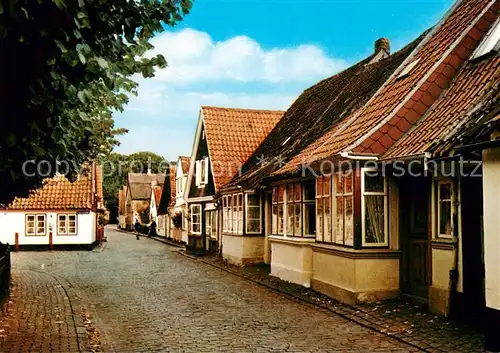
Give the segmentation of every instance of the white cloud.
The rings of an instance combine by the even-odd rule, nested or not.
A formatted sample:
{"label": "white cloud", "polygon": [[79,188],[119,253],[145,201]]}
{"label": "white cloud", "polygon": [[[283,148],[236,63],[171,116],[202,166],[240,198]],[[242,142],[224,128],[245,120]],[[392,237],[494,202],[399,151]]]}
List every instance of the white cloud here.
{"label": "white cloud", "polygon": [[319,80],[334,74],[346,66],[344,60],[329,58],[319,47],[312,45],[300,45],[295,48],[280,48],[264,49],[254,40],[246,36],[237,36],[222,42],[214,42],[209,34],[189,29],[176,32],[166,32],[153,39],[154,52],[163,54],[169,63],[169,67],[157,72],[155,78],[139,80],[138,96],[131,98],[123,113],[116,114],[117,126],[127,128],[130,132],[119,140],[123,143],[116,151],[123,153],[130,153],[143,150],[150,150],[174,161],[180,155],[190,154],[194,132],[200,106],[206,105],[242,108],[269,109],[287,109],[302,91]]}
{"label": "white cloud", "polygon": [[329,76],[333,74],[346,66],[345,60],[329,58],[319,47],[312,45],[300,45],[294,48],[275,48],[268,50],[264,49],[254,40],[246,36],[237,36],[221,42],[214,42],[208,34],[190,29],[185,29],[178,32],[165,32],[154,39],[152,43],[155,47],[152,53],[165,55],[170,66],[157,72],[156,77],[158,79],[178,84],[185,84],[204,81],[225,81],[223,80],[246,82],[258,81],[265,82],[304,82],[309,80],[313,77],[318,78]]}

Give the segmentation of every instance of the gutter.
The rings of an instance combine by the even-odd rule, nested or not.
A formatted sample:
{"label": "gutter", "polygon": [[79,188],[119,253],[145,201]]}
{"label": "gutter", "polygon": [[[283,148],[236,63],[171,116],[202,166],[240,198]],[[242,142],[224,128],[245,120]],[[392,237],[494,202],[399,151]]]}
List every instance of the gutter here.
{"label": "gutter", "polygon": [[350,151],[342,151],[344,152],[340,152],[340,156],[344,158],[352,160],[371,161],[377,161],[379,160],[378,155],[362,154],[352,154],[352,152]]}

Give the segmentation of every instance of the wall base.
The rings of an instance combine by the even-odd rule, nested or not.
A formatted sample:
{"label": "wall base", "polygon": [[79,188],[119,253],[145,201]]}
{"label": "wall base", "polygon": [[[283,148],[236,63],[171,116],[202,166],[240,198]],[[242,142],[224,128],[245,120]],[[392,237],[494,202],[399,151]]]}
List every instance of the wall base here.
{"label": "wall base", "polygon": [[264,243],[265,239],[264,236],[249,236],[239,235],[223,234],[222,255],[223,259],[227,261],[228,263],[239,266],[245,266],[261,264],[264,262]]}
{"label": "wall base", "polygon": [[430,311],[436,313],[446,316],[448,316],[449,312],[449,308],[450,290],[444,289],[438,287],[430,286],[429,289],[429,294],[428,303]]}
{"label": "wall base", "polygon": [[348,305],[353,305],[367,303],[375,303],[382,300],[397,298],[400,294],[400,290],[384,290],[361,292],[354,292],[319,280],[311,277],[311,288],[317,291]]}
{"label": "wall base", "polygon": [[310,239],[289,239],[281,237],[270,237],[271,247],[271,275],[286,281],[294,283],[309,288],[312,274],[312,255],[311,244],[315,241]]}

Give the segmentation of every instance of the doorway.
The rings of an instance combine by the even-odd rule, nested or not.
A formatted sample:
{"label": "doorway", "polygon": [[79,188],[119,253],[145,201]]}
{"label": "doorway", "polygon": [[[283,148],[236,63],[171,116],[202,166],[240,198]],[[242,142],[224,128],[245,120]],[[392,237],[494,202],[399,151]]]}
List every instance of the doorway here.
{"label": "doorway", "polygon": [[400,184],[400,242],[402,254],[401,259],[401,289],[403,293],[427,300],[428,295],[429,275],[430,264],[429,263],[429,210],[431,182],[426,178],[407,177],[401,180]]}

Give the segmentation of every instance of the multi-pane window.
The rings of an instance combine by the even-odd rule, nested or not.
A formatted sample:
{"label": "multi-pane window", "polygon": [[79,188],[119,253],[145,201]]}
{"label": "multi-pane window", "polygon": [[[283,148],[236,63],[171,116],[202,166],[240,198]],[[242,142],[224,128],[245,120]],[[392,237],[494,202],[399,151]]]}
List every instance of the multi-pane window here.
{"label": "multi-pane window", "polygon": [[27,215],[26,218],[26,235],[45,235],[46,233],[46,216],[44,215]]}
{"label": "multi-pane window", "polygon": [[205,228],[206,236],[215,239],[217,239],[217,211],[207,211],[205,215]]}
{"label": "multi-pane window", "polygon": [[332,230],[331,199],[331,176],[321,176],[316,179],[316,238],[318,241],[331,242],[332,240]]}
{"label": "multi-pane window", "polygon": [[201,234],[201,205],[197,204],[190,206],[191,218],[190,224],[191,228],[191,233],[196,234]]}
{"label": "multi-pane window", "polygon": [[364,246],[385,246],[388,244],[387,205],[387,186],[384,178],[379,172],[372,170],[362,169],[362,233],[363,235],[362,242]]}
{"label": "multi-pane window", "polygon": [[75,214],[58,214],[57,219],[58,225],[57,223],[58,234],[61,235],[76,235],[77,233],[77,215]]}
{"label": "multi-pane window", "polygon": [[260,195],[256,194],[246,194],[246,233],[251,233],[258,234],[262,232],[261,211],[261,200]]}
{"label": "multi-pane window", "polygon": [[334,207],[334,231],[333,242],[340,245],[353,246],[353,232],[354,234],[353,225],[353,174],[351,170],[340,172],[334,176],[334,190],[335,194]]}
{"label": "multi-pane window", "polygon": [[223,196],[223,231],[231,233],[242,234],[243,232],[243,194],[233,194],[235,195]]}
{"label": "multi-pane window", "polygon": [[232,216],[232,197],[230,196],[224,196],[223,199],[223,231],[226,232],[231,232],[232,230],[232,220],[231,222]]}
{"label": "multi-pane window", "polygon": [[298,183],[290,183],[273,188],[273,199],[272,218],[273,234],[295,236],[313,236],[315,233],[316,222],[315,215],[315,191],[314,182]]}
{"label": "multi-pane window", "polygon": [[339,244],[340,245],[353,246],[353,202],[352,175],[352,171],[342,171],[329,176],[321,176],[316,179],[316,219],[317,225],[316,240],[322,242]]}
{"label": "multi-pane window", "polygon": [[453,235],[453,227],[452,206],[453,186],[451,182],[447,181],[442,181],[437,183],[437,204],[438,236],[440,237],[451,238]]}

